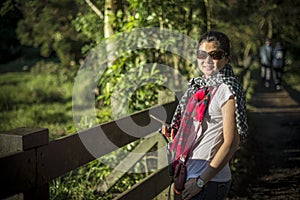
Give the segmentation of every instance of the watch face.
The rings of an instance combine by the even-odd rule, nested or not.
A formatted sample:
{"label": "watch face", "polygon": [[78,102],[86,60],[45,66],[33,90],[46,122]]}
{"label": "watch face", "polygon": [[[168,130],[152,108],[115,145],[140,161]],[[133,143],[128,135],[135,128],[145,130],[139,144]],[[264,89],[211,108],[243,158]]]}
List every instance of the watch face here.
{"label": "watch face", "polygon": [[199,179],[198,177],[197,182],[198,187],[202,188],[204,186],[204,182],[200,177]]}

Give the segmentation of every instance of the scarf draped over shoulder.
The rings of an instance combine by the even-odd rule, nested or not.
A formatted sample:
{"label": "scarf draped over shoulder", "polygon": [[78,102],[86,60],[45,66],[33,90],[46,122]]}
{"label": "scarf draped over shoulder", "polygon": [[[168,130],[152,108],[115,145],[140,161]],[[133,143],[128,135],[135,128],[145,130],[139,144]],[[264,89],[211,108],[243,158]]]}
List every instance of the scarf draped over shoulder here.
{"label": "scarf draped over shoulder", "polygon": [[[215,75],[211,76],[207,78],[201,77],[194,78],[189,81],[188,85],[188,89],[182,97],[177,107],[172,119],[171,126],[177,132],[180,128],[181,121],[189,100],[200,88],[220,85],[222,83],[226,84],[232,92],[234,96],[236,109],[235,111],[235,115],[238,133],[241,137],[242,140],[246,138],[248,129],[247,123],[246,108],[246,102],[245,93],[240,82],[239,82],[235,76],[231,66],[227,64]],[[181,133],[176,133],[179,134]]]}

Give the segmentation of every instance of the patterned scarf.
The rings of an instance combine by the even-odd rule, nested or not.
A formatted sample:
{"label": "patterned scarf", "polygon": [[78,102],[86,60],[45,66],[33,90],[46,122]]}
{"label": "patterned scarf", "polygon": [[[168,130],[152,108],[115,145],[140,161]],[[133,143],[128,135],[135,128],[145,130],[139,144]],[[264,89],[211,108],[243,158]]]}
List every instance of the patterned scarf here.
{"label": "patterned scarf", "polygon": [[[191,148],[192,143],[196,133],[191,132],[191,128],[197,131],[193,125],[186,125],[189,123],[186,118],[189,115],[193,116],[193,114],[188,114],[189,110],[194,105],[190,105],[190,102],[195,101],[195,95],[199,91],[203,91],[203,89],[212,86],[217,86],[223,83],[227,85],[232,92],[236,103],[235,107],[236,107],[235,113],[236,119],[237,128],[242,140],[247,136],[247,129],[246,104],[245,94],[242,87],[240,83],[236,78],[234,74],[231,66],[227,64],[216,74],[212,76],[206,78],[202,77],[198,77],[193,79],[189,82],[187,90],[181,99],[174,114],[172,121],[171,126],[177,133],[174,139],[171,150],[175,150],[176,146],[175,159],[176,161],[183,155],[181,154],[187,155],[186,151]],[[200,103],[194,103],[196,107],[198,107]]]}
{"label": "patterned scarf", "polygon": [[185,111],[181,120],[181,123],[178,132],[181,134],[177,134],[173,141],[170,151],[174,151],[176,147],[175,155],[175,160],[181,159],[183,161],[185,160],[192,146],[200,127],[200,125],[205,115],[210,98],[210,91],[206,86],[200,89],[193,95],[188,99]]}

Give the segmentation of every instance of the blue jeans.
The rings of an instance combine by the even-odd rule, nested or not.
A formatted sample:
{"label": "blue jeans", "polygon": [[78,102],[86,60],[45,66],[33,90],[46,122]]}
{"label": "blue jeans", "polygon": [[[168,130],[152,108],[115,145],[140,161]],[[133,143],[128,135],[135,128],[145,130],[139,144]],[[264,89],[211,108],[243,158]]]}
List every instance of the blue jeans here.
{"label": "blue jeans", "polygon": [[194,200],[223,200],[225,199],[230,188],[230,186],[231,182],[216,182],[210,181],[204,186],[200,193],[199,193],[191,199]]}

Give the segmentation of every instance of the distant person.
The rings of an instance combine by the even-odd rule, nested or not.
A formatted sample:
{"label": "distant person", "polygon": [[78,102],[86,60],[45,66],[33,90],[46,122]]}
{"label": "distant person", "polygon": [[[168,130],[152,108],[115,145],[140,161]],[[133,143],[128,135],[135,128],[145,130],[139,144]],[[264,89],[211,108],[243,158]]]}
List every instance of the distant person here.
{"label": "distant person", "polygon": [[275,88],[278,92],[281,88],[281,84],[282,80],[283,69],[285,65],[285,56],[286,52],[284,48],[282,43],[281,42],[277,42],[275,47],[273,50],[272,57],[273,57],[272,61],[273,73],[273,77],[275,85]]}
{"label": "distant person", "polygon": [[272,72],[271,74],[272,68],[272,52],[271,39],[266,39],[265,43],[260,49],[259,55],[261,67],[261,80],[263,85],[268,88],[269,87],[270,87],[271,78]]}

